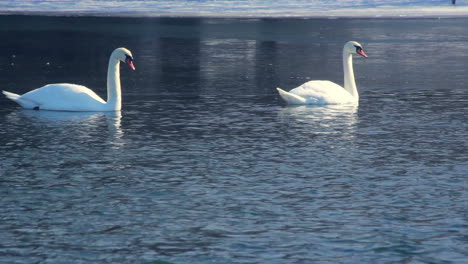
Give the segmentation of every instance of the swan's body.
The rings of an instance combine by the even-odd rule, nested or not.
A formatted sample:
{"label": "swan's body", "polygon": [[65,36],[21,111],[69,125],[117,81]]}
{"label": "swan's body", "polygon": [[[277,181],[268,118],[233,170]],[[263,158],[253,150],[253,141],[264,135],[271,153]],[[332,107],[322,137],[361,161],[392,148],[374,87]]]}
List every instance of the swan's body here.
{"label": "swan's body", "polygon": [[351,41],[346,43],[343,50],[344,87],[329,81],[310,81],[288,92],[278,88],[277,89],[281,97],[289,104],[316,104],[320,105],[333,104],[358,104],[359,100],[359,96],[355,82],[352,61],[352,54],[359,54],[364,57],[367,57],[360,44],[354,41]]}
{"label": "swan's body", "polygon": [[64,83],[56,84],[50,84],[34,90],[22,95],[15,94],[10,92],[3,91],[3,94],[8,98],[14,101],[26,109],[63,111],[117,111],[121,110],[121,97],[120,74],[120,61],[126,62],[134,71],[133,58],[131,52],[124,48],[119,48],[113,51],[109,60],[107,83],[108,98],[107,102],[98,96],[95,92],[84,86],[73,84]]}

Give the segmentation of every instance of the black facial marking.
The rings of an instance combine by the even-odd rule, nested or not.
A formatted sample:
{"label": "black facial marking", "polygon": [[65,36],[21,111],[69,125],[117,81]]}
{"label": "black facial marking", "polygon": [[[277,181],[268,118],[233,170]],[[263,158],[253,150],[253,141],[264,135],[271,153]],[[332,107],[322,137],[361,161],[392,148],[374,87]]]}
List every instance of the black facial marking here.
{"label": "black facial marking", "polygon": [[129,61],[133,61],[133,58],[130,56],[126,54],[125,57],[126,55],[126,61],[129,60]]}
{"label": "black facial marking", "polygon": [[361,51],[362,49],[362,47],[355,45],[354,45],[356,49],[356,51]]}

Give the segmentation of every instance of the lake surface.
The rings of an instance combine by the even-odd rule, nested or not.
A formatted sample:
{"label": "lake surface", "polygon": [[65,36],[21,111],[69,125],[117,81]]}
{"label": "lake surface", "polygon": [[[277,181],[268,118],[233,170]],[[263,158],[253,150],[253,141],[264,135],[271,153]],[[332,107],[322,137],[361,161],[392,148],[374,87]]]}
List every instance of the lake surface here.
{"label": "lake surface", "polygon": [[[4,90],[21,94],[48,83],[69,82],[86,85],[105,98],[105,86],[108,57],[114,48],[124,46],[134,53],[136,72],[122,65],[123,109],[120,113],[71,113],[22,110],[15,104],[0,96],[0,263],[409,263],[466,263],[468,256],[468,181],[468,59],[468,19],[286,19],[136,18],[0,16],[0,81]],[[347,40],[359,40],[369,57],[354,59],[355,76],[360,93],[360,106],[287,107],[277,95],[275,88],[291,89],[309,80],[324,79],[342,83],[341,48]]]}

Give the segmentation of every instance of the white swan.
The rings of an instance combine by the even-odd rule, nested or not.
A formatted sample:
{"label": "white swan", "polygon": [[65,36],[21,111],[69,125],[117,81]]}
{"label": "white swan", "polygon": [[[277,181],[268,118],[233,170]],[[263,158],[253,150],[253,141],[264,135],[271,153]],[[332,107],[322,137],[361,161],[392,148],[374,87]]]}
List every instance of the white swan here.
{"label": "white swan", "polygon": [[107,80],[107,102],[98,96],[95,92],[84,86],[73,84],[64,83],[47,85],[24,94],[20,95],[5,91],[2,92],[6,97],[14,101],[26,109],[62,111],[117,111],[121,110],[121,96],[120,73],[120,61],[127,63],[131,69],[135,70],[133,63],[133,57],[130,51],[124,48],[117,48],[112,53],[109,60]]}
{"label": "white swan", "polygon": [[358,104],[359,97],[355,81],[352,63],[352,54],[358,54],[364,57],[367,57],[359,43],[354,41],[349,41],[344,45],[343,52],[344,87],[344,88],[330,81],[310,81],[288,92],[285,91],[280,88],[277,89],[281,97],[289,104],[301,105],[308,104],[326,105],[327,104]]}

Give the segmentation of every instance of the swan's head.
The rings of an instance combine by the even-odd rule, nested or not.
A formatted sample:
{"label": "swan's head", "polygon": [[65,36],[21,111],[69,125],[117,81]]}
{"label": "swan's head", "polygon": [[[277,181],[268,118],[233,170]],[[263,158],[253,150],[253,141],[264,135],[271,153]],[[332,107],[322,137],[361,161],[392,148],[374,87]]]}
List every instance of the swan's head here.
{"label": "swan's head", "polygon": [[125,63],[133,70],[135,70],[135,67],[133,63],[133,57],[131,52],[127,49],[122,47],[123,48],[118,48],[114,50],[111,56]]}
{"label": "swan's head", "polygon": [[348,53],[353,54],[358,54],[362,56],[367,58],[368,57],[363,50],[362,45],[355,41],[350,41],[345,44],[344,48]]}

